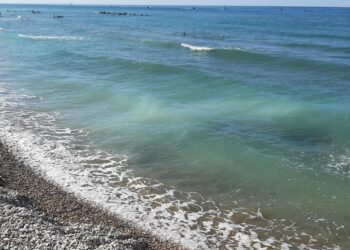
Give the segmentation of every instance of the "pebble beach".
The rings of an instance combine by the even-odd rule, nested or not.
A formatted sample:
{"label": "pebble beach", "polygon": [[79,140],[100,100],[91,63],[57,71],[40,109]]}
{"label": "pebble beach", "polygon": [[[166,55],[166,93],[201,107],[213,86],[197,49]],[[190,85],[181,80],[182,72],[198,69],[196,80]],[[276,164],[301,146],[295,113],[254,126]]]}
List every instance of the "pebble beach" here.
{"label": "pebble beach", "polygon": [[124,221],[84,201],[80,200],[73,195],[65,192],[39,175],[35,173],[13,156],[1,142],[0,145],[0,249],[181,249],[168,242],[164,242],[148,233],[136,228]]}

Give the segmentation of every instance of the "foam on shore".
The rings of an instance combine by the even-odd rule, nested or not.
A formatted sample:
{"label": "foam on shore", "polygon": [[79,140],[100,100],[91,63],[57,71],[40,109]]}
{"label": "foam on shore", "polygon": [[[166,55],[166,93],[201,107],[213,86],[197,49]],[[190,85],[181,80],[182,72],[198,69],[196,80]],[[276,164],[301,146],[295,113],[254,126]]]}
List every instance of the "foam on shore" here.
{"label": "foam on shore", "polygon": [[[259,210],[255,213],[238,211],[248,217],[256,218],[266,225],[262,228],[248,223],[235,224],[232,219],[236,212],[235,210],[220,212],[219,205],[197,193],[184,193],[172,187],[166,186],[156,180],[134,176],[127,164],[127,156],[111,154],[95,148],[89,143],[88,135],[84,131],[66,128],[59,126],[54,115],[27,110],[24,104],[26,100],[40,97],[29,96],[0,85],[0,139],[18,158],[31,168],[62,188],[115,214],[128,221],[133,222],[136,226],[150,231],[163,239],[169,240],[192,249],[211,249],[221,245],[234,248],[238,246],[242,248],[260,249],[265,247],[288,246],[283,240],[289,238],[287,234],[277,241],[273,236],[260,240],[260,234],[272,230],[275,222],[266,220]],[[310,247],[313,239],[310,236]],[[289,230],[285,227],[279,230]]]}

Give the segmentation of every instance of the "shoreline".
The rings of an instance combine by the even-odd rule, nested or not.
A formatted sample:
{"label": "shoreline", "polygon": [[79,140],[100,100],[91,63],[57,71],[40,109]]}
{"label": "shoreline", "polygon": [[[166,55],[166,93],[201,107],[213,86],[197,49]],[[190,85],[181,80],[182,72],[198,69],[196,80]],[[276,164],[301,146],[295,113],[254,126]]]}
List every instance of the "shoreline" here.
{"label": "shoreline", "polygon": [[[2,218],[6,218],[6,207],[20,204],[20,208],[25,203],[24,207],[32,213],[42,214],[54,225],[58,224],[64,226],[68,226],[77,225],[83,227],[98,227],[97,232],[101,232],[101,240],[98,239],[100,234],[95,232],[97,238],[91,246],[89,245],[87,249],[95,249],[101,247],[104,249],[113,247],[118,237],[117,242],[121,244],[118,248],[133,249],[184,249],[176,244],[163,240],[156,236],[137,228],[130,223],[117,217],[100,208],[80,199],[72,194],[65,191],[36,173],[29,167],[16,158],[0,140],[0,186],[1,190],[0,201],[0,214]],[[3,233],[7,230],[1,225],[0,232],[0,246],[5,249],[10,249],[12,245],[8,235]],[[107,230],[111,233],[112,238],[107,241],[103,232]],[[13,241],[12,242],[16,242],[16,230],[11,232]],[[21,243],[14,243],[16,247],[21,247]],[[11,198],[3,198],[12,193]],[[83,239],[80,243],[78,239],[78,243],[85,244]],[[25,239],[26,234],[20,236]],[[79,233],[84,234],[84,229]]]}

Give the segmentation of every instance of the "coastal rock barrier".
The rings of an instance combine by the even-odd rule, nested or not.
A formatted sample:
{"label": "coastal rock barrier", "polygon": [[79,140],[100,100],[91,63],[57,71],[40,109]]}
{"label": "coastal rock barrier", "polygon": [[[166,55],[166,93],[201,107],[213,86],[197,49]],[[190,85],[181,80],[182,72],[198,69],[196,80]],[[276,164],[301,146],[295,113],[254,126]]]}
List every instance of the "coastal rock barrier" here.
{"label": "coastal rock barrier", "polygon": [[100,11],[99,14],[107,15],[120,16],[149,16],[146,14],[139,14],[135,13],[121,12],[114,12],[104,11]]}

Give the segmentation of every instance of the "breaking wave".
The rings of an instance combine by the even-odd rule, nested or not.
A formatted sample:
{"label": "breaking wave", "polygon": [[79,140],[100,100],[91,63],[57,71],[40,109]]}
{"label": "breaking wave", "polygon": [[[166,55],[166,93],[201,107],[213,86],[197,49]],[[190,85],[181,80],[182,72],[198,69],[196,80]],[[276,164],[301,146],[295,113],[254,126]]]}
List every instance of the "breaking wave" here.
{"label": "breaking wave", "polygon": [[31,35],[27,35],[19,34],[18,36],[20,37],[29,39],[34,40],[55,40],[68,41],[72,41],[83,40],[86,38],[79,36],[47,36],[41,35],[37,36]]}
{"label": "breaking wave", "polygon": [[[288,242],[292,241],[294,246],[298,246],[310,249],[317,245],[317,241],[310,235],[307,241],[301,239],[301,235],[294,230],[291,237],[290,231],[293,226],[287,226],[279,221],[266,219],[258,208],[257,212],[246,211],[239,207],[229,210],[222,209],[219,204],[207,199],[198,193],[185,193],[152,179],[135,176],[127,164],[128,160],[127,155],[118,155],[99,150],[91,144],[88,133],[81,130],[67,128],[60,126],[55,114],[50,114],[28,110],[26,102],[40,97],[26,95],[0,84],[0,140],[21,160],[34,170],[60,186],[64,189],[105,209],[143,228],[149,230],[165,239],[171,240],[192,249],[210,249],[220,246],[224,246],[228,249],[261,249],[265,247],[288,249],[292,246]],[[274,230],[281,235],[277,240],[273,234]],[[243,218],[244,223],[235,223]]]}
{"label": "breaking wave", "polygon": [[181,46],[185,48],[187,48],[193,51],[209,51],[213,49],[214,48],[206,47],[196,46],[184,43],[182,43]]}

